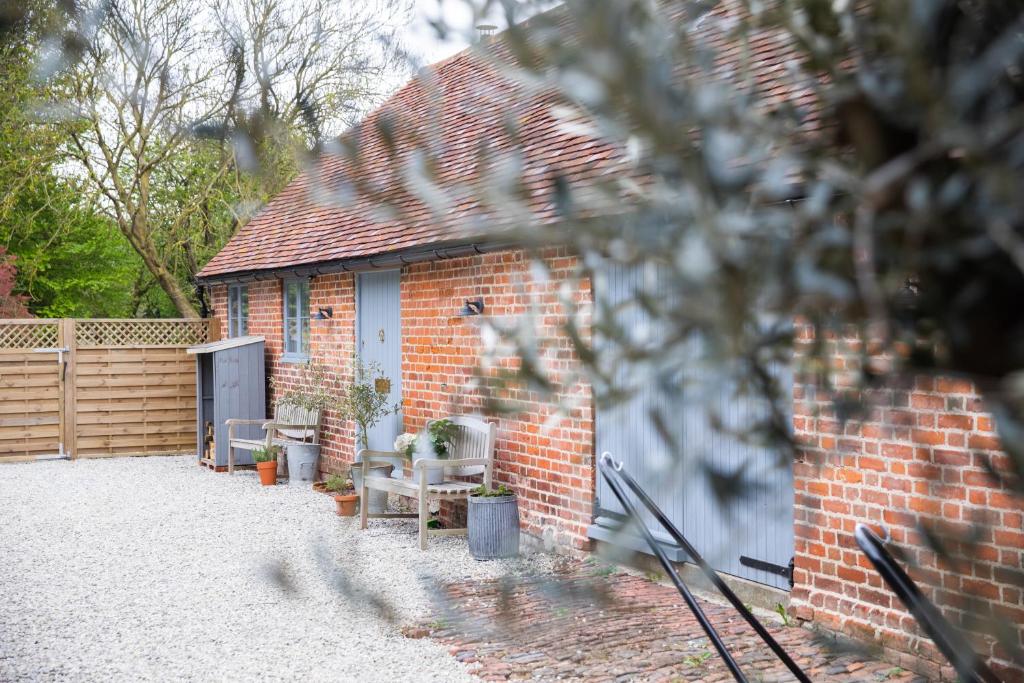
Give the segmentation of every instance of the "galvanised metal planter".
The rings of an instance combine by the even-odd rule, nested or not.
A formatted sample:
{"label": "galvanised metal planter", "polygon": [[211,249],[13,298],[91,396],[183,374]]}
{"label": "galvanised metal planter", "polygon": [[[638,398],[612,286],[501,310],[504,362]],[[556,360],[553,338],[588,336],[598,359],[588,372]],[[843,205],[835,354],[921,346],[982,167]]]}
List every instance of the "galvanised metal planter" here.
{"label": "galvanised metal planter", "polygon": [[515,495],[486,497],[474,495],[468,499],[467,530],[469,549],[474,559],[484,560],[513,557],[519,554],[519,541],[520,531],[517,499]]}
{"label": "galvanised metal planter", "polygon": [[[369,513],[379,514],[387,512],[388,498],[388,491],[372,490],[368,494],[368,501],[361,501],[360,504],[367,504]],[[375,465],[370,467],[368,477],[381,477],[386,478],[390,477],[394,466],[390,464],[383,464],[381,465]],[[362,490],[362,474],[360,462],[355,462],[351,470],[351,475],[355,488],[356,493],[360,494]]]}

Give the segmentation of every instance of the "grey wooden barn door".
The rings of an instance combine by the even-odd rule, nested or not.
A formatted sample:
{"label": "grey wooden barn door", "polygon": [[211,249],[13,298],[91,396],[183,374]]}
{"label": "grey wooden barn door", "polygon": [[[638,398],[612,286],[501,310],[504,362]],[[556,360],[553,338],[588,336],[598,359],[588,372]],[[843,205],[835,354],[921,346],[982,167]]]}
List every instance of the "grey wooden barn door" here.
{"label": "grey wooden barn door", "polygon": [[[390,270],[377,272],[359,273],[357,283],[357,322],[358,352],[364,363],[377,363],[390,383],[389,400],[392,405],[401,401],[401,328],[400,305],[400,270]],[[395,437],[402,431],[402,417],[399,413],[387,416],[369,431],[368,438],[369,448],[377,450],[392,450]]]}
{"label": "grey wooden barn door", "polygon": [[[706,559],[719,571],[788,590],[788,578],[756,567],[758,561],[786,568],[793,555],[793,485],[791,464],[772,449],[743,442],[712,427],[715,414],[728,429],[737,429],[763,417],[768,409],[763,401],[741,396],[717,373],[702,370],[694,364],[686,369],[685,392],[659,386],[659,377],[646,375],[643,366],[621,363],[616,368],[617,379],[637,390],[630,400],[613,408],[599,409],[596,416],[597,455],[607,451],[623,463]],[[659,332],[633,299],[642,277],[649,288],[660,279],[655,273],[614,265],[606,267],[595,283],[595,293],[620,307],[615,315],[625,328],[656,346]],[[622,508],[601,477],[597,477],[597,517],[589,535],[644,551],[643,542],[627,534],[609,532],[620,524]],[[743,471],[746,481],[754,484],[743,497],[723,504],[717,498],[703,469],[708,466],[723,474]],[[665,427],[680,446],[675,454],[655,428],[650,418],[652,408],[659,408],[665,417]],[[789,367],[774,368],[788,388],[792,382]],[[653,529],[659,528],[647,514],[643,521]],[[687,559],[680,549],[673,559]],[[668,536],[656,535],[669,543]]]}

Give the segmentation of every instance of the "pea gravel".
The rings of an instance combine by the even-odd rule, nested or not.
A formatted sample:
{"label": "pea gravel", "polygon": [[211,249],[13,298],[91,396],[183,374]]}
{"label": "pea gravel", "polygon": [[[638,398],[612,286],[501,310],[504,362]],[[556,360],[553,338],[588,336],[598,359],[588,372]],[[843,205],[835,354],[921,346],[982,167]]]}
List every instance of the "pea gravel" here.
{"label": "pea gravel", "polygon": [[414,520],[371,520],[371,529],[360,533],[357,520],[336,517],[331,499],[303,485],[259,486],[255,473],[216,474],[197,466],[191,456],[40,462],[0,466],[0,681],[264,680],[453,681],[473,680],[467,670],[434,641],[402,637],[400,626],[429,618],[439,582],[550,571],[553,559],[542,554],[500,562],[476,563],[468,554],[464,538],[436,537],[426,552],[417,550]]}

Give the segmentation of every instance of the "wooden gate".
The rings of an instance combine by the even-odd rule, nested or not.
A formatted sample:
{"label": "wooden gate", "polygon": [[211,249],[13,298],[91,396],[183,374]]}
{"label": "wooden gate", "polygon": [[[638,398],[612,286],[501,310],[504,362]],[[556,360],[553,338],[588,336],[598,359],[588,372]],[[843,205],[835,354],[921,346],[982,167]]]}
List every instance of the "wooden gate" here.
{"label": "wooden gate", "polygon": [[30,320],[0,320],[0,461],[29,460],[52,457],[96,457],[194,452],[195,445],[195,360],[184,352],[188,346],[210,340],[210,321],[193,319],[143,320]]}
{"label": "wooden gate", "polygon": [[66,454],[63,443],[65,430],[64,413],[66,383],[64,341],[66,326],[59,320],[33,319],[0,322],[0,460],[60,457]]}

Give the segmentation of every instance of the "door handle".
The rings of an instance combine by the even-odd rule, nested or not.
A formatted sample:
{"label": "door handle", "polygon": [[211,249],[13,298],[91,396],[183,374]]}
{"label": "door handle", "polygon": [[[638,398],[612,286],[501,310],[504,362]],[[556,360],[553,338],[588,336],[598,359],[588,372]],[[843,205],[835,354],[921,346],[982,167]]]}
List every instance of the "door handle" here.
{"label": "door handle", "polygon": [[384,343],[385,341],[385,333],[383,328],[379,328],[378,336],[380,343]]}

